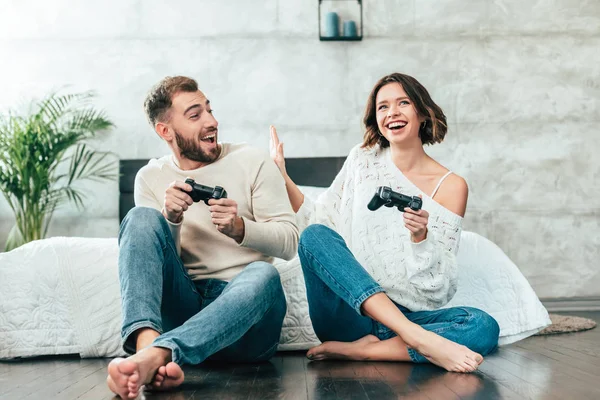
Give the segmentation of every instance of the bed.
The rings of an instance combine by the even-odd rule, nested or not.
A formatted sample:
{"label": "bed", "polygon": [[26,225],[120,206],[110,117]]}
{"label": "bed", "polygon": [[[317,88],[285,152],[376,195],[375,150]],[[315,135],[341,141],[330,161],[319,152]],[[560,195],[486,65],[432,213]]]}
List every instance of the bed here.
{"label": "bed", "polygon": [[[0,253],[0,359],[56,354],[78,354],[82,357],[110,357],[123,355],[120,344],[121,313],[117,266],[118,248],[116,238],[98,238],[56,237],[33,242],[7,253]],[[458,255],[459,265],[459,285],[457,293],[447,307],[463,305],[481,308],[495,317],[501,328],[500,344],[508,344],[532,335],[551,323],[547,313],[524,276],[498,246],[476,233],[463,231]],[[298,258],[288,261],[276,260],[275,264],[280,273],[288,305],[280,342],[279,350],[305,350],[319,343],[312,329],[308,313],[304,282]],[[308,197],[317,197],[332,181],[344,162],[344,157],[323,157],[319,158],[291,158],[286,161],[287,171]],[[136,173],[148,160],[120,160],[119,215],[120,221],[133,206],[133,181]]]}

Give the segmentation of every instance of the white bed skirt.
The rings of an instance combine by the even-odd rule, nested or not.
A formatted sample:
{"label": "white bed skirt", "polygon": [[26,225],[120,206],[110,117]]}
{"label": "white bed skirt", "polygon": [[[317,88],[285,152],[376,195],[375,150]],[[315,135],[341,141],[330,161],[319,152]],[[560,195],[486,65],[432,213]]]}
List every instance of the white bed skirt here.
{"label": "white bed skirt", "polygon": [[[118,247],[116,239],[57,237],[33,242],[7,253],[0,253],[0,359],[46,355],[79,353],[82,357],[110,357],[122,355],[120,335],[121,311],[117,261]],[[463,232],[458,256],[459,264],[459,286],[456,295],[447,307],[460,305],[480,308],[493,316],[500,325],[500,344],[508,344],[534,334],[550,323],[547,312],[520,271],[496,245],[483,237],[471,232]],[[319,343],[313,331],[309,317],[303,277],[298,257],[288,262],[279,260],[274,264],[280,272],[288,304],[288,309],[280,340],[279,350],[305,350]]]}

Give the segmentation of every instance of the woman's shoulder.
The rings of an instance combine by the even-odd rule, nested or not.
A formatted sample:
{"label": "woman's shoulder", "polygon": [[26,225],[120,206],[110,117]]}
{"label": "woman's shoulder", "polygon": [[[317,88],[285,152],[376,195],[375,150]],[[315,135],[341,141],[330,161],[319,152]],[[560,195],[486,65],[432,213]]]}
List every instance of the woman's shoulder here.
{"label": "woman's shoulder", "polygon": [[440,179],[446,176],[440,185],[435,196],[435,200],[445,208],[462,217],[464,217],[468,196],[468,185],[465,179],[461,176],[445,168],[440,173]]}

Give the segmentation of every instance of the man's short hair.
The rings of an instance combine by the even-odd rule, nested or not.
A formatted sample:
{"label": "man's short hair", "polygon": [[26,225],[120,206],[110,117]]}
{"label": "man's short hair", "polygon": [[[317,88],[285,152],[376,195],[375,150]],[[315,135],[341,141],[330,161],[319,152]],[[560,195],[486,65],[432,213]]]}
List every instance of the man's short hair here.
{"label": "man's short hair", "polygon": [[191,78],[183,76],[175,76],[173,77],[165,77],[150,90],[144,102],[144,109],[148,120],[153,128],[157,122],[164,122],[169,120],[168,112],[171,108],[173,96],[180,92],[195,92],[199,90],[197,82]]}

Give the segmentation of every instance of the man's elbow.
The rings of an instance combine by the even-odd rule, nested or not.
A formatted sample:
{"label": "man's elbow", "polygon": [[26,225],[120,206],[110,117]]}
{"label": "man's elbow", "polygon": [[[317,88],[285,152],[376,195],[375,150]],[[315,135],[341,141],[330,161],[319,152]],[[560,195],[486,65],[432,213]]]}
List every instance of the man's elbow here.
{"label": "man's elbow", "polygon": [[282,257],[280,257],[287,261],[293,259],[297,255],[299,238],[299,234],[297,226],[294,224],[290,224],[289,228],[289,232],[287,232],[286,236],[286,240],[284,240],[285,245],[284,246]]}

